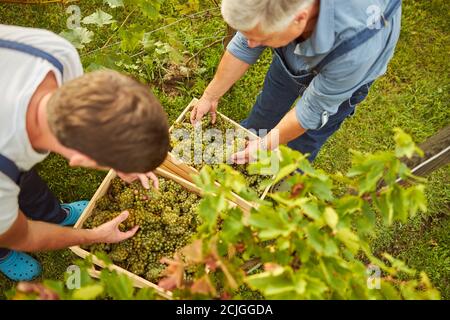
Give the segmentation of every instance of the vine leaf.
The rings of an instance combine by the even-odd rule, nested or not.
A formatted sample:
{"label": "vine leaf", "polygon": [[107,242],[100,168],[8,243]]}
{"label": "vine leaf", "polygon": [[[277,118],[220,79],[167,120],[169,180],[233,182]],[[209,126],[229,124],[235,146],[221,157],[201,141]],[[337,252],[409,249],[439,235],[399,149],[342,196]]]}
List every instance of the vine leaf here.
{"label": "vine leaf", "polygon": [[175,256],[175,259],[173,260],[166,258],[161,258],[161,263],[169,264],[164,273],[166,277],[159,281],[158,285],[163,288],[167,290],[171,290],[177,288],[181,288],[184,274],[184,265],[179,256]]}
{"label": "vine leaf", "polygon": [[83,49],[85,44],[87,44],[91,42],[94,35],[94,33],[86,28],[82,27],[78,27],[73,29],[61,32],[60,35],[73,44],[75,48],[79,49]]}
{"label": "vine leaf", "polygon": [[151,19],[155,19],[159,17],[159,11],[161,7],[161,5],[164,0],[138,0],[137,3],[141,9],[141,12],[147,17]]}
{"label": "vine leaf", "polygon": [[73,299],[78,300],[92,300],[96,298],[102,294],[104,290],[103,286],[99,284],[93,284],[88,286],[75,290],[73,294]]}
{"label": "vine leaf", "polygon": [[197,280],[193,283],[190,289],[192,293],[195,293],[207,295],[216,296],[216,291],[210,280],[209,276],[205,274],[204,276]]}
{"label": "vine leaf", "polygon": [[123,0],[104,0],[104,3],[108,4],[111,8],[123,7],[124,5]]}
{"label": "vine leaf", "polygon": [[100,26],[107,25],[116,22],[111,15],[99,9],[97,11],[90,15],[84,18],[82,21],[85,24],[94,24]]}
{"label": "vine leaf", "polygon": [[187,261],[187,262],[196,263],[201,263],[203,260],[202,246],[203,244],[201,240],[197,239],[192,243],[183,248],[181,251],[182,254]]}
{"label": "vine leaf", "polygon": [[334,230],[335,230],[338,223],[339,219],[338,215],[334,209],[330,207],[327,207],[325,210],[324,215],[325,221],[328,225],[328,226]]}
{"label": "vine leaf", "polygon": [[410,158],[416,153],[422,157],[424,156],[424,155],[423,151],[418,148],[414,142],[411,136],[405,133],[402,129],[398,128],[395,128],[394,131],[395,132],[394,139],[396,143],[396,147],[395,152],[396,156],[399,158],[406,156],[406,157]]}
{"label": "vine leaf", "polygon": [[103,269],[100,277],[103,281],[105,285],[106,290],[113,299],[122,300],[127,300],[132,298],[134,291],[133,284],[130,278],[123,274],[119,274],[115,272],[111,272],[107,269]]}

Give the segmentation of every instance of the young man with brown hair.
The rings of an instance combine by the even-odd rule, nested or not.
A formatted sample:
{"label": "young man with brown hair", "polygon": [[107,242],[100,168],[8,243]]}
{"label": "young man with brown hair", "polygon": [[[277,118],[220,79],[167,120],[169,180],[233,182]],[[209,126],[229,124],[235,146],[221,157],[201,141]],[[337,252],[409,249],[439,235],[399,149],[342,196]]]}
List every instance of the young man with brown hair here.
{"label": "young man with brown hair", "polygon": [[49,31],[12,26],[0,25],[0,242],[0,271],[13,281],[28,281],[40,274],[40,266],[36,260],[23,252],[53,250],[81,244],[120,242],[134,235],[138,227],[123,233],[118,228],[119,224],[127,218],[128,213],[124,212],[112,221],[92,230],[76,230],[65,226],[74,225],[88,202],[84,201],[61,205],[32,168],[36,164],[45,159],[49,152],[55,152],[67,158],[71,166],[78,166],[102,169],[114,168],[127,183],[139,178],[145,187],[149,188],[149,178],[157,185],[157,178],[151,171],[160,165],[166,157],[169,141],[167,118],[160,104],[147,87],[128,77],[111,70],[98,71],[84,75],[77,51],[70,43]]}

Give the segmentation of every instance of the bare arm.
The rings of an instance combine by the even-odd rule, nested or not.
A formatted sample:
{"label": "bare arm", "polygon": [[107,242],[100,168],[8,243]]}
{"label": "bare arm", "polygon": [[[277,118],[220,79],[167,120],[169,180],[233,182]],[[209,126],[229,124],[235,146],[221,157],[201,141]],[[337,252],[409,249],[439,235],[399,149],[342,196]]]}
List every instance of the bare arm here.
{"label": "bare arm", "polygon": [[124,212],[114,219],[92,230],[82,229],[75,229],[68,227],[64,227],[49,223],[37,221],[28,220],[24,214],[20,211],[16,220],[12,226],[4,233],[0,235],[0,247],[5,247],[14,250],[29,252],[61,249],[76,245],[84,245],[96,243],[114,243],[122,241],[134,235],[139,227],[135,226],[132,230],[125,232],[121,232],[118,228],[120,223],[128,217],[128,212]]}
{"label": "bare arm", "polygon": [[304,134],[307,131],[302,127],[297,119],[295,109],[292,109],[287,113],[274,129],[271,130],[265,137],[260,140],[254,140],[250,142],[245,150],[236,153],[231,156],[234,163],[241,164],[247,163],[254,160],[258,149],[262,148],[265,150],[272,150],[277,148],[281,144],[286,144],[291,141]]}
{"label": "bare arm", "polygon": [[201,120],[201,119],[206,113],[211,112],[213,123],[215,120],[217,107],[219,100],[246,72],[249,69],[250,65],[240,60],[227,51],[222,58],[215,76],[206,89],[203,95],[198,102],[191,113],[191,122],[194,123]]}
{"label": "bare arm", "polygon": [[[286,144],[304,134],[306,130],[302,127],[297,119],[295,109],[291,109],[283,118],[278,124],[269,134],[265,136],[263,140],[263,144],[270,150],[276,149],[280,144]],[[278,135],[278,137],[274,137],[274,135]]]}

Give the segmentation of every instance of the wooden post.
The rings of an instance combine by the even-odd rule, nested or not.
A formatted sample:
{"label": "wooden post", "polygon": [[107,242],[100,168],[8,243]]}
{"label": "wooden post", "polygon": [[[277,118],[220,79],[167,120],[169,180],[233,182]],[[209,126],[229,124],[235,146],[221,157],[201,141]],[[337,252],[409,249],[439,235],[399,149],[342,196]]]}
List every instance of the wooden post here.
{"label": "wooden post", "polygon": [[[406,158],[401,159],[411,170],[412,174],[416,176],[424,177],[441,168],[450,163],[450,126],[447,126],[439,131],[428,139],[419,145],[419,147],[424,153],[424,158],[416,155],[410,159]],[[385,185],[384,179],[378,182],[377,190],[382,189]],[[405,186],[410,183],[399,178],[398,177],[397,182]]]}
{"label": "wooden post", "polygon": [[424,177],[441,168],[450,163],[450,125],[441,130],[421,144],[419,145],[420,149],[424,151],[425,156],[422,158],[416,156],[411,159],[407,159],[404,161],[412,171],[413,175]]}

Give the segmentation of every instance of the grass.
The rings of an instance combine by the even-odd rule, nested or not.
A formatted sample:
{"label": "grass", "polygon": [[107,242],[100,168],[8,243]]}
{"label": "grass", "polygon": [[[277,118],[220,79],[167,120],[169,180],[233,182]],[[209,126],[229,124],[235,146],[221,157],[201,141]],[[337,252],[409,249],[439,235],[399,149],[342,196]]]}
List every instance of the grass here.
{"label": "grass", "polygon": [[[356,115],[344,123],[343,127],[328,142],[320,153],[315,165],[331,172],[344,171],[350,166],[350,149],[370,152],[393,148],[392,129],[400,126],[419,143],[449,124],[450,114],[450,89],[448,75],[450,71],[450,63],[447,56],[449,51],[450,3],[445,0],[433,0],[427,1],[411,0],[404,3],[402,32],[395,56],[389,67],[387,75],[376,82],[367,100],[359,106]],[[427,182],[428,212],[413,218],[406,224],[397,224],[389,228],[380,226],[372,245],[376,253],[388,252],[406,261],[410,267],[425,271],[442,293],[443,298],[450,299],[450,237],[448,231],[450,227],[450,171],[448,166],[431,175]],[[39,166],[39,171],[56,195],[64,202],[91,198],[105,174],[90,170],[69,168],[64,160],[56,155],[52,155]],[[224,48],[219,45],[202,51],[196,69],[203,71],[195,72],[191,77],[173,85],[170,90],[153,80],[155,92],[165,107],[170,120],[174,120],[192,98],[200,96],[212,76]],[[260,90],[271,58],[268,51],[262,57],[259,62],[223,99],[219,108],[223,113],[238,121],[244,118],[251,108],[255,98]],[[0,5],[0,23],[46,28],[59,33],[64,29],[67,16],[62,5],[33,6]],[[216,14],[205,19],[184,20],[173,27],[154,34],[155,39],[169,41],[168,35],[175,32],[181,40],[179,47],[193,54],[213,40],[204,38],[223,34],[224,24]],[[63,272],[72,262],[75,257],[67,250],[37,254],[44,268],[43,278],[61,278]],[[105,54],[117,51],[114,47],[89,55],[82,55],[104,45],[111,34],[107,32],[99,32],[88,46],[80,52],[85,67],[104,58]],[[160,25],[156,22],[151,22],[139,16],[131,16],[129,24],[142,24],[148,31]],[[80,6],[84,15],[92,13],[103,1],[80,1]],[[0,295],[14,284],[0,275]],[[116,19],[121,22],[129,12],[116,9]],[[117,36],[113,35],[112,42],[117,41]],[[150,68],[147,73],[155,71]]]}

